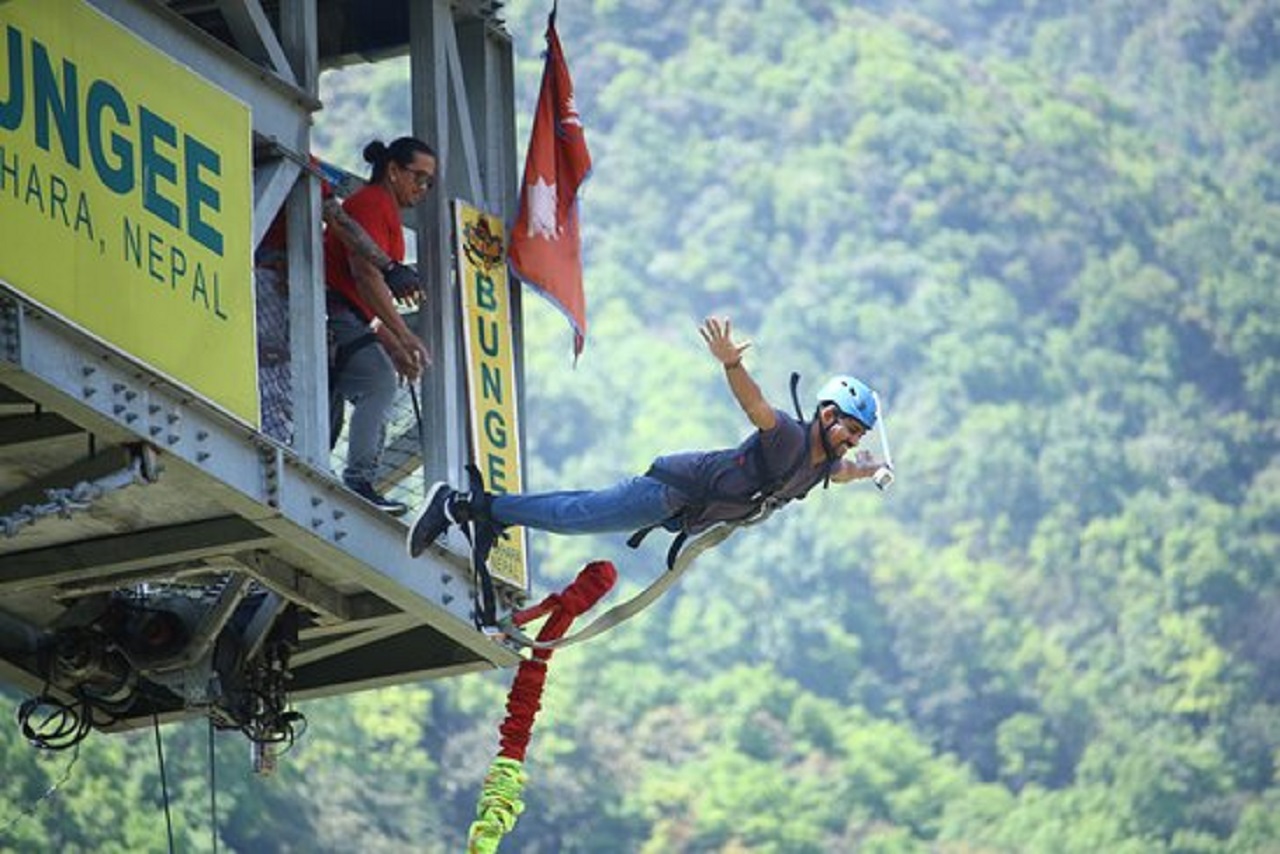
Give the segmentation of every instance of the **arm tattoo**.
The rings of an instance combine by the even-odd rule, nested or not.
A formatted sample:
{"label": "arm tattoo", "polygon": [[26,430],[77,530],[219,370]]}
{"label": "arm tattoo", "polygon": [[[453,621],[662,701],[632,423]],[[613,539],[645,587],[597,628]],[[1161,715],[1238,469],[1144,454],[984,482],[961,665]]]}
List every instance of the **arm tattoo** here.
{"label": "arm tattoo", "polygon": [[330,227],[335,229],[339,238],[348,248],[366,259],[381,271],[391,264],[391,259],[373,240],[365,229],[349,215],[336,199],[328,199],[324,205],[324,217]]}

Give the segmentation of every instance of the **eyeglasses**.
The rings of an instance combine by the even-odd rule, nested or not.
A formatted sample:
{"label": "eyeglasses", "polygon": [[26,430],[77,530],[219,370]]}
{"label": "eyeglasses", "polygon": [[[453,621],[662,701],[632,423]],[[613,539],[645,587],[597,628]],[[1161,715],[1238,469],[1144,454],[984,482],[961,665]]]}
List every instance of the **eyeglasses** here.
{"label": "eyeglasses", "polygon": [[397,163],[396,165],[403,171],[410,174],[416,186],[421,189],[428,190],[434,186],[435,180],[435,174],[427,170],[404,166]]}

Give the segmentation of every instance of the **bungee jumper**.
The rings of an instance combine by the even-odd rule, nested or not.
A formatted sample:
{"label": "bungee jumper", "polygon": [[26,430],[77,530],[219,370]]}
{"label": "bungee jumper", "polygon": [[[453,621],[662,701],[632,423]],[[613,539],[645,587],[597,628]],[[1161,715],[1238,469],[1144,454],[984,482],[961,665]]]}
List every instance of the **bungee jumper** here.
{"label": "bungee jumper", "polygon": [[[667,559],[668,570],[683,569],[695,554],[723,540],[737,526],[756,523],[784,504],[803,498],[816,485],[871,479],[883,490],[892,480],[893,472],[882,427],[883,461],[864,450],[846,458],[882,416],[879,397],[865,382],[851,375],[835,375],[819,389],[811,418],[805,421],[795,392],[799,377],[793,374],[791,388],[796,416],[776,408],[766,398],[742,361],[752,342],[733,340],[731,320],[708,318],[698,329],[711,355],[722,365],[729,388],[755,430],[737,448],[684,452],[658,457],[645,473],[600,490],[569,490],[524,494],[490,494],[472,466],[470,491],[462,492],[438,481],[430,490],[407,535],[408,554],[416,558],[452,526],[460,526],[471,544],[475,569],[483,582],[488,551],[509,525],[568,535],[634,531],[628,542],[633,548],[652,530],[660,528],[676,534]],[[680,553],[689,537],[700,546],[682,561]],[[491,613],[482,622],[497,625]]]}

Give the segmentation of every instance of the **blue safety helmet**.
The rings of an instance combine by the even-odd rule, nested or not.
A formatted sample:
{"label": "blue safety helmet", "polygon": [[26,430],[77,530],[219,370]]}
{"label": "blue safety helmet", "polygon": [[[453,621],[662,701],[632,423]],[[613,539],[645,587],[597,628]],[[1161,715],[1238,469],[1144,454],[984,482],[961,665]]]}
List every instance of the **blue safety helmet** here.
{"label": "blue safety helmet", "polygon": [[818,405],[833,404],[845,415],[854,418],[869,430],[875,427],[878,416],[877,399],[874,392],[866,383],[855,377],[847,375],[833,376],[817,393]]}

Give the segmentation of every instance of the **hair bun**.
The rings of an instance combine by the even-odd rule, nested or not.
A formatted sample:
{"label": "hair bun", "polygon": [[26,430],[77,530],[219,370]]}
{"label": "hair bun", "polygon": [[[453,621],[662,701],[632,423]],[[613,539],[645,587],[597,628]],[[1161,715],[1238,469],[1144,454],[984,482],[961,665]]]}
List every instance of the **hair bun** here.
{"label": "hair bun", "polygon": [[380,140],[374,140],[366,145],[363,151],[363,159],[368,163],[376,167],[387,160],[389,151],[386,145]]}

